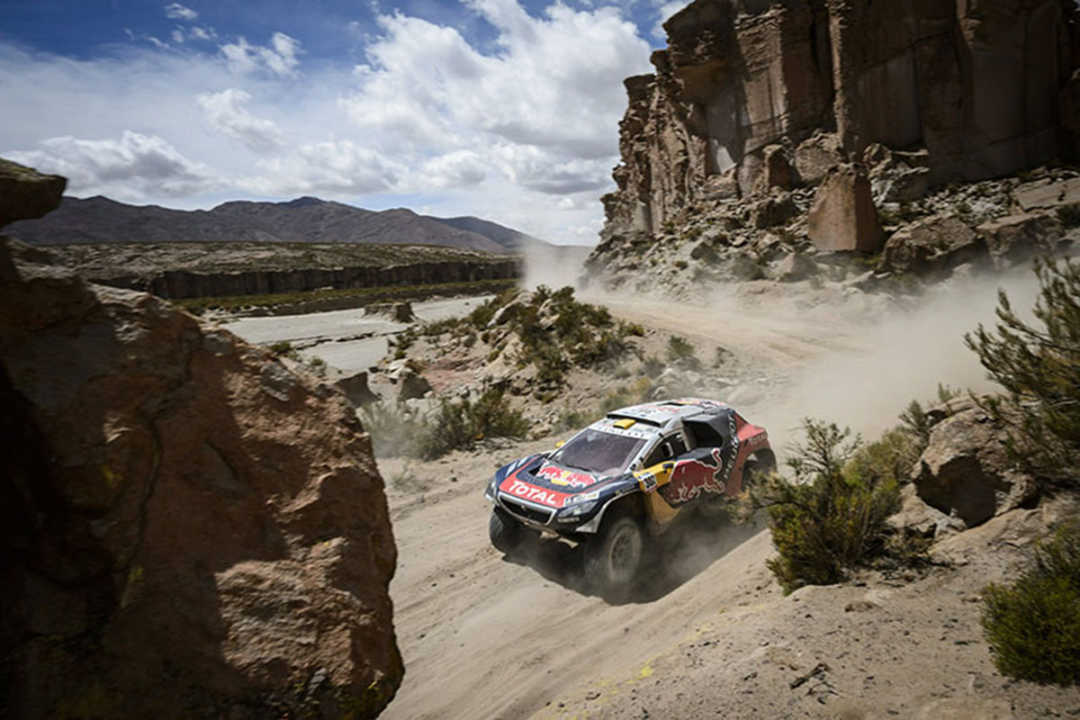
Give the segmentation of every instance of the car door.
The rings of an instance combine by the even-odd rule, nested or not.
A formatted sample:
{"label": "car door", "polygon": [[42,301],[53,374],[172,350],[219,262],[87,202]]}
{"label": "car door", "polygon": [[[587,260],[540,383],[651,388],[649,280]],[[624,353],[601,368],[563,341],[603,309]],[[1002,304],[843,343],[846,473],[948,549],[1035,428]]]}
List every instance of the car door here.
{"label": "car door", "polygon": [[681,452],[676,456],[667,482],[660,490],[661,496],[673,507],[681,506],[698,498],[703,492],[720,493],[724,491],[722,476],[723,463],[720,448],[712,447],[701,447],[687,451],[683,443]]}

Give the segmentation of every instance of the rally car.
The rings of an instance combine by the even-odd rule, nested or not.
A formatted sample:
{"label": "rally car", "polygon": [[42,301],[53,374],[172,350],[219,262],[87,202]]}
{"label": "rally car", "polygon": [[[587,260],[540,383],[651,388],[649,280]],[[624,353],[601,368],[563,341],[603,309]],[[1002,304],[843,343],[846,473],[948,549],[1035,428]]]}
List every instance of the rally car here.
{"label": "rally car", "polygon": [[726,404],[706,399],[687,398],[643,404],[613,411],[569,439],[551,452],[531,455],[499,468],[489,482],[484,496],[495,505],[489,523],[490,542],[505,554],[515,550],[530,529],[556,534],[584,544],[585,574],[607,596],[625,597],[631,589],[650,539],[667,531],[680,516],[690,511],[713,517],[726,499],[739,494],[758,475],[776,467],[765,429],[751,424]]}

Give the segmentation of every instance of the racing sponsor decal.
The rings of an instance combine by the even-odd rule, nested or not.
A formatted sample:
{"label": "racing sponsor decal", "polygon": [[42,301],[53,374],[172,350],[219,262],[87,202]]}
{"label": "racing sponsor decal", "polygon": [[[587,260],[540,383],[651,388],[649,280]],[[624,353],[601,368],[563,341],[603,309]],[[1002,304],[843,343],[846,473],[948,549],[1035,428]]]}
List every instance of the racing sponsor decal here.
{"label": "racing sponsor decal", "polygon": [[535,486],[515,478],[506,479],[501,485],[500,491],[525,500],[552,507],[559,508],[563,507],[569,495]]}
{"label": "racing sponsor decal", "polygon": [[724,464],[720,448],[713,448],[709,456],[700,460],[694,459],[678,461],[672,471],[670,481],[662,490],[663,497],[669,504],[676,506],[684,504],[696,498],[702,493],[723,493],[725,488],[723,477]]}
{"label": "racing sponsor decal", "polygon": [[588,487],[596,483],[598,478],[592,475],[586,473],[570,470],[563,469],[557,466],[549,464],[545,464],[536,474],[536,477],[545,480],[551,484],[576,488],[583,488]]}
{"label": "racing sponsor decal", "polygon": [[646,493],[655,491],[658,485],[657,479],[654,473],[643,471],[636,474],[641,490]]}

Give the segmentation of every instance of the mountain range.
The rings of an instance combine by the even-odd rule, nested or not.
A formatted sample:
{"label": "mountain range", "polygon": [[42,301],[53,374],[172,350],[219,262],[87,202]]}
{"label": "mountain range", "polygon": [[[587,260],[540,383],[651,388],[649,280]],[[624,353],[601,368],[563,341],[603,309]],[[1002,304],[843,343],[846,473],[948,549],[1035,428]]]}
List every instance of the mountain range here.
{"label": "mountain range", "polygon": [[102,196],[88,198],[64,197],[60,207],[43,218],[13,223],[4,230],[20,240],[36,245],[199,242],[274,242],[438,245],[504,254],[520,254],[536,247],[550,247],[549,243],[516,230],[474,217],[438,218],[419,214],[404,208],[373,211],[311,197],[303,197],[287,202],[230,201],[208,210],[183,211],[155,206],[137,206],[121,203]]}

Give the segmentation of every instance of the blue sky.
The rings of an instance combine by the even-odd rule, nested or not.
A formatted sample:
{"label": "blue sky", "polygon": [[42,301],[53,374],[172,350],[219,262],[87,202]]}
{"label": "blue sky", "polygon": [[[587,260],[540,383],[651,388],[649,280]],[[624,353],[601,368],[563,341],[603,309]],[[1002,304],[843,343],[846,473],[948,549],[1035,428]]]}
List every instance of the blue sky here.
{"label": "blue sky", "polygon": [[604,219],[599,197],[614,188],[609,173],[618,160],[618,122],[626,106],[623,77],[649,71],[648,55],[664,43],[658,23],[683,5],[662,0],[565,0],[558,2],[503,0],[406,0],[402,2],[310,0],[148,2],[143,0],[4,0],[0,28],[0,94],[8,100],[0,135],[0,155],[69,178],[69,195],[104,195],[126,202],[203,209],[229,199],[287,199],[308,194],[373,209],[405,206],[438,216],[477,215],[558,242],[593,243]]}

